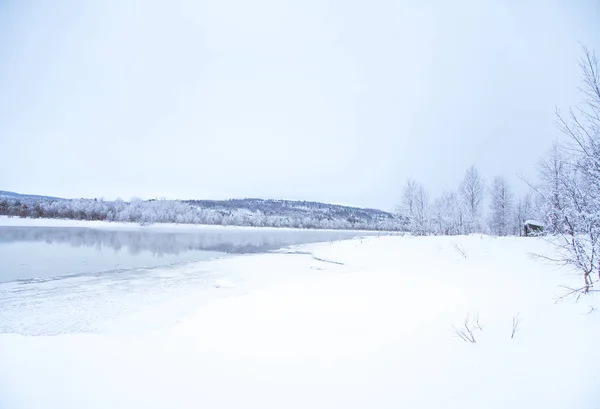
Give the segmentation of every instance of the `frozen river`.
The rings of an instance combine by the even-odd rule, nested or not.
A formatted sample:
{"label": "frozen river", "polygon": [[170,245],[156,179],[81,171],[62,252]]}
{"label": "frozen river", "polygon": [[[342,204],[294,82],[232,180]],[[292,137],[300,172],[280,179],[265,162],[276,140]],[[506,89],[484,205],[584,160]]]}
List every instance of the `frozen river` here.
{"label": "frozen river", "polygon": [[209,227],[172,228],[159,226],[119,228],[59,227],[0,226],[0,282],[58,279],[58,277],[126,271],[133,269],[163,267],[181,263],[205,260],[235,254],[261,253],[292,245],[340,240],[366,234],[363,232],[274,229],[229,228]]}
{"label": "frozen river", "polygon": [[[38,220],[2,219],[0,225],[0,333],[17,333],[29,335],[54,335],[64,333],[109,331],[141,331],[156,329],[212,298],[242,293],[251,288],[293,276],[293,271],[266,266],[264,271],[247,271],[245,258],[230,257],[235,254],[245,254],[252,257],[293,245],[341,240],[369,234],[364,232],[163,225],[143,226],[103,223]],[[295,257],[301,263],[310,260],[310,256],[282,254],[276,257]]]}

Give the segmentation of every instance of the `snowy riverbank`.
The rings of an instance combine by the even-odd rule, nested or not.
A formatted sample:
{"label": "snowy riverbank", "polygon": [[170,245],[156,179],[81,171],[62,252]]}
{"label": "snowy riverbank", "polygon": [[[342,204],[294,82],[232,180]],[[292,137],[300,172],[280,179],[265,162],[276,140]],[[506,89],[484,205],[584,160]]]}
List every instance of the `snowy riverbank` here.
{"label": "snowy riverbank", "polygon": [[[177,286],[167,287],[161,297],[131,287],[121,295],[126,306],[86,334],[77,329],[55,336],[0,335],[0,407],[9,409],[44,408],[384,408],[566,408],[595,409],[600,398],[595,379],[600,353],[595,345],[600,337],[600,323],[597,313],[587,313],[599,300],[590,296],[576,302],[571,298],[555,304],[561,285],[577,284],[580,278],[530,257],[530,253],[552,254],[553,248],[543,239],[472,237],[374,237],[333,243],[304,245],[275,254],[252,255],[202,262],[184,268],[211,271],[212,296],[206,298],[206,282],[185,281],[185,274],[174,268],[165,273],[165,280],[178,274]],[[86,305],[90,321],[110,307],[115,286],[105,285],[98,294],[97,303]],[[452,327],[461,328],[468,314],[470,323],[476,343],[462,341]],[[67,304],[50,319],[69,320]],[[513,319],[519,319],[513,339]]]}
{"label": "snowy riverbank", "polygon": [[398,232],[391,232],[367,230],[335,229],[302,229],[287,227],[265,227],[222,225],[194,224],[160,223],[145,224],[126,222],[118,222],[91,220],[83,220],[40,218],[25,218],[4,216],[0,216],[0,227],[71,227],[105,229],[114,230],[120,229],[133,230],[177,230],[181,231],[218,230],[225,229],[229,230],[250,231],[271,231],[275,232],[286,231],[306,231],[329,232],[342,232],[346,231],[357,232],[372,235],[401,235],[404,233]]}

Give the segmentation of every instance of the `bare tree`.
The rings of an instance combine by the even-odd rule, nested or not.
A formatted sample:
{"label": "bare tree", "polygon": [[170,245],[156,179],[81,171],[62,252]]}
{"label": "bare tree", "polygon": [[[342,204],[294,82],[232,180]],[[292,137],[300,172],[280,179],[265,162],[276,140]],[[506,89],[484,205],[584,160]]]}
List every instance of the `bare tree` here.
{"label": "bare tree", "polygon": [[485,184],[479,173],[475,167],[471,166],[466,172],[465,176],[459,187],[459,195],[462,207],[463,207],[465,216],[464,233],[470,234],[468,233],[479,232],[481,229],[481,213],[485,192]]}

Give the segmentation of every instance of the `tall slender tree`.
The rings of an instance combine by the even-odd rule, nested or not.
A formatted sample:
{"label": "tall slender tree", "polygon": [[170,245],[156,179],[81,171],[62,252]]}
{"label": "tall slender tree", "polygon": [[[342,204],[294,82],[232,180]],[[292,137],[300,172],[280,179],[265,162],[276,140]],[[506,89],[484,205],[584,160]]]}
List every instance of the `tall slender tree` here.
{"label": "tall slender tree", "polygon": [[566,160],[567,156],[562,147],[555,142],[553,145],[549,156],[541,161],[539,167],[540,187],[538,190],[543,197],[543,202],[541,211],[546,227],[550,233],[561,233],[563,224],[562,212],[564,208],[566,199],[565,194],[566,193],[564,184],[569,170]]}
{"label": "tall slender tree", "polygon": [[512,212],[513,200],[513,195],[505,178],[501,176],[496,176],[493,181],[490,193],[491,197],[490,210],[490,227],[492,234],[500,236],[505,236],[511,233]]}
{"label": "tall slender tree", "polygon": [[466,172],[464,178],[459,187],[459,197],[465,218],[464,223],[464,233],[468,234],[481,231],[481,220],[482,208],[485,192],[485,184],[479,173],[475,167],[471,166]]}
{"label": "tall slender tree", "polygon": [[419,235],[424,235],[429,232],[428,219],[428,215],[429,201],[428,196],[423,186],[413,180],[408,180],[403,190],[402,197],[402,202],[400,210],[404,217],[407,217],[409,221],[409,231],[414,234]]}

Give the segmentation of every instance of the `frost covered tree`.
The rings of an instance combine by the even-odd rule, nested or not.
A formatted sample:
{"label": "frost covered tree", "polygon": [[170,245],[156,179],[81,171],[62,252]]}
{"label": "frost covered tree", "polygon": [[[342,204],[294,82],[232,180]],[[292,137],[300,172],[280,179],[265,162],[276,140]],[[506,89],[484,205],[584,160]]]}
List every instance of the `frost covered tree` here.
{"label": "frost covered tree", "polygon": [[409,223],[408,228],[411,233],[417,235],[424,235],[429,232],[428,219],[428,213],[429,201],[428,196],[423,186],[413,180],[408,180],[402,192],[402,202],[400,208],[400,212],[402,216],[407,218]]}
{"label": "frost covered tree", "polygon": [[[584,48],[584,55],[580,63],[583,83],[581,89],[584,99],[577,109],[571,109],[566,116],[557,111],[558,122],[560,129],[569,139],[570,143],[562,153],[557,165],[554,154],[548,159],[550,174],[549,180],[546,180],[548,193],[545,197],[547,214],[552,230],[561,238],[559,246],[562,251],[561,263],[572,266],[582,272],[583,284],[578,288],[570,288],[570,293],[580,294],[598,290],[593,289],[600,281],[600,66],[597,58],[593,52]],[[549,169],[542,167],[542,174]],[[557,167],[561,172],[556,172]]]}
{"label": "frost covered tree", "polygon": [[159,223],[209,224],[309,228],[385,230],[406,230],[406,219],[396,217],[392,214],[371,209],[361,209],[317,203],[308,203],[277,201],[261,201],[257,199],[248,199],[233,201],[206,201],[202,204],[198,201],[160,200],[149,200],[133,199],[128,202],[119,199],[112,201],[81,199],[70,200],[27,197],[20,200],[12,197],[0,198],[0,215],[28,217],[62,218],[84,220],[102,220],[146,224]]}
{"label": "frost covered tree", "polygon": [[548,232],[553,233],[560,233],[562,230],[562,212],[564,208],[566,199],[565,196],[565,183],[567,180],[567,172],[572,171],[566,161],[567,155],[562,147],[555,142],[552,147],[549,156],[541,161],[539,165],[539,171],[540,185],[537,190],[542,197],[541,216]]}
{"label": "frost covered tree", "polygon": [[464,224],[464,233],[468,234],[481,231],[481,218],[482,208],[485,192],[485,184],[479,173],[475,167],[471,166],[466,172],[464,178],[459,187],[459,196],[465,219]]}
{"label": "frost covered tree", "polygon": [[462,208],[459,202],[457,194],[453,192],[445,192],[433,202],[432,212],[431,228],[434,234],[441,235],[458,235],[462,233],[463,229],[463,215]]}
{"label": "frost covered tree", "polygon": [[496,176],[494,179],[490,189],[491,202],[490,203],[490,228],[493,235],[504,236],[511,234],[513,220],[512,216],[513,206],[513,195],[505,178],[501,176]]}

